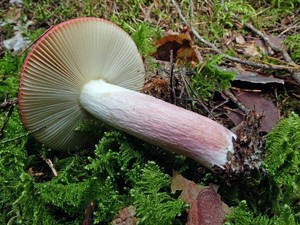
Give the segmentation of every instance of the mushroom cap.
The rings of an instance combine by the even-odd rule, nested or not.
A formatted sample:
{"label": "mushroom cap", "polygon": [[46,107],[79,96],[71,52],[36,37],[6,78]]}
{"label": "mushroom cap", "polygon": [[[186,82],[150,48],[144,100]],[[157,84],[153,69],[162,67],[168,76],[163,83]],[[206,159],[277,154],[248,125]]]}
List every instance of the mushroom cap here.
{"label": "mushroom cap", "polygon": [[85,17],[70,20],[59,24],[50,29],[47,33],[42,36],[31,50],[27,56],[21,70],[21,76],[19,84],[19,114],[27,130],[32,131],[35,138],[46,146],[60,150],[71,150],[83,144],[85,138],[79,133],[75,131],[75,127],[90,115],[80,106],[79,99],[82,87],[91,80],[97,80],[102,79],[111,84],[138,91],[144,86],[144,68],[142,59],[135,44],[129,35],[118,26],[108,21],[99,18]]}

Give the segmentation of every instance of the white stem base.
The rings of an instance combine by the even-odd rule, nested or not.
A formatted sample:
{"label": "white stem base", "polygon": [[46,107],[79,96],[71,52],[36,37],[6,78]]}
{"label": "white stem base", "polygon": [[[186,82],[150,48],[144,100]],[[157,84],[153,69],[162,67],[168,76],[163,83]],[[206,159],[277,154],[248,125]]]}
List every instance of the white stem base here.
{"label": "white stem base", "polygon": [[222,166],[227,162],[227,156],[228,152],[233,152],[233,140],[235,136],[232,132],[216,122],[208,118],[147,95],[120,87],[115,85],[109,84],[102,80],[92,80],[83,87],[80,98],[80,103],[84,109],[97,118],[110,125],[136,137],[165,149],[176,153],[185,155],[201,163],[211,169],[213,165]]}

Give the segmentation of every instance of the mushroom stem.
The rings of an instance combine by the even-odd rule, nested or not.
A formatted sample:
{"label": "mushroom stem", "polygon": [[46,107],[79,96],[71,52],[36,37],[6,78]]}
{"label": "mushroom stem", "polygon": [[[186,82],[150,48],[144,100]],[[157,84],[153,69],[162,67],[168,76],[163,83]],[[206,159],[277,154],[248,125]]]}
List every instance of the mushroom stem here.
{"label": "mushroom stem", "polygon": [[80,103],[83,108],[95,117],[118,129],[152,144],[163,148],[169,151],[184,155],[193,159],[201,163],[211,169],[215,165],[221,167],[228,161],[227,156],[228,152],[233,152],[233,140],[235,136],[232,132],[216,122],[210,119],[193,112],[184,109],[147,95],[108,83],[103,80],[93,80],[84,85],[81,92],[80,99]]}

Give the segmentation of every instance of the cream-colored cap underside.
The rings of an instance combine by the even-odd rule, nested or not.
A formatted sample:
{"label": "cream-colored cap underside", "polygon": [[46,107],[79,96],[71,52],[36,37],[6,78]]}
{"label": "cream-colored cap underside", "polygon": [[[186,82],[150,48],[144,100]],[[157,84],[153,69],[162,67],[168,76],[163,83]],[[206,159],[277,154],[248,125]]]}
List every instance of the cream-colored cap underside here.
{"label": "cream-colored cap underside", "polygon": [[65,22],[54,27],[39,41],[29,54],[22,68],[19,92],[19,102],[20,114],[25,125],[28,130],[35,131],[34,135],[37,140],[49,147],[65,150],[71,150],[82,142],[80,135],[74,132],[75,127],[87,116],[86,112],[79,106],[79,98],[82,87],[91,80],[95,80],[102,79],[109,83],[121,86],[130,89],[138,91],[143,87],[144,81],[144,70],[143,63],[136,46],[128,34],[114,24],[104,20],[93,18],[81,18]]}

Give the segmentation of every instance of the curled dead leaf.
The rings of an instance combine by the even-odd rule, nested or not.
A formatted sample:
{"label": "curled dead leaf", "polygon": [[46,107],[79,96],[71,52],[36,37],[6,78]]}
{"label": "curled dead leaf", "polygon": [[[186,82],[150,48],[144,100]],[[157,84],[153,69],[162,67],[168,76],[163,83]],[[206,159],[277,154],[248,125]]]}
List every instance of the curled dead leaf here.
{"label": "curled dead leaf", "polygon": [[136,225],[138,221],[139,220],[135,217],[136,213],[136,208],[134,206],[130,205],[130,206],[120,209],[118,213],[115,217],[111,224],[114,225]]}
{"label": "curled dead leaf", "polygon": [[188,62],[195,63],[201,62],[203,60],[201,55],[197,48],[194,45],[191,34],[188,30],[184,30],[185,33],[179,34],[170,34],[158,40],[157,40],[155,44],[157,49],[155,53],[153,55],[156,59],[164,61],[170,61],[171,51],[173,52],[173,59],[174,61],[178,61],[183,64]]}

